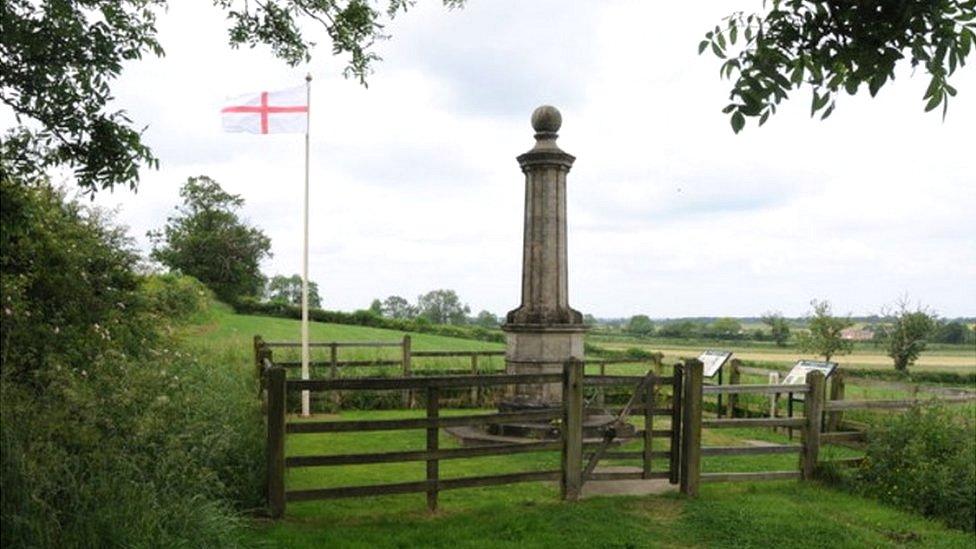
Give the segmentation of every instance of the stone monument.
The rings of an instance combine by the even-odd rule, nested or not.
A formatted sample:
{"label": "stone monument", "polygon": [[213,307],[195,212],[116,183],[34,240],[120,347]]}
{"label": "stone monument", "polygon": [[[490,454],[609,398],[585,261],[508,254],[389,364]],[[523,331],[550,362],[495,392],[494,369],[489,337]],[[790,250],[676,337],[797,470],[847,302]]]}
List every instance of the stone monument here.
{"label": "stone monument", "polygon": [[[521,288],[521,306],[508,313],[502,329],[507,334],[506,372],[519,374],[540,373],[561,373],[565,361],[572,357],[582,359],[584,355],[584,334],[587,330],[580,313],[568,305],[567,228],[566,186],[568,173],[576,158],[561,150],[556,142],[562,121],[560,112],[554,107],[546,105],[535,109],[531,118],[537,144],[517,159],[525,176],[524,224]],[[512,398],[501,406],[508,409],[542,408],[560,405],[561,384],[518,385]]]}
{"label": "stone monument", "polygon": [[[517,159],[525,176],[524,226],[522,257],[521,306],[508,313],[502,329],[507,334],[506,372],[512,374],[563,373],[563,364],[570,358],[584,359],[584,335],[588,328],[583,323],[582,314],[568,305],[566,180],[575,158],[558,147],[555,141],[562,122],[560,112],[552,106],[541,106],[534,111],[531,120],[535,133],[536,145]],[[560,432],[557,422],[540,422],[487,424],[484,428],[468,427],[447,428],[466,445],[497,444],[559,438]],[[558,383],[516,385],[513,393],[499,404],[500,411],[521,411],[562,407],[562,385]],[[613,417],[595,410],[587,413],[583,423],[584,435],[598,441],[605,427],[614,422]],[[633,428],[617,433],[623,437],[633,435]]]}

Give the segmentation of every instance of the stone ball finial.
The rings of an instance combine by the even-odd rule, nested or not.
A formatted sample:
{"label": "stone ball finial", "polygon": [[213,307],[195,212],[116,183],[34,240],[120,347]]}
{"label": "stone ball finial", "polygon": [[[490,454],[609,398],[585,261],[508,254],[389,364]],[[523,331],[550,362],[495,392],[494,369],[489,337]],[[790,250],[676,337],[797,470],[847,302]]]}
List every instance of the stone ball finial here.
{"label": "stone ball finial", "polygon": [[549,105],[544,105],[536,108],[531,117],[531,123],[533,128],[538,134],[549,135],[554,135],[560,129],[562,121],[561,114],[557,108]]}

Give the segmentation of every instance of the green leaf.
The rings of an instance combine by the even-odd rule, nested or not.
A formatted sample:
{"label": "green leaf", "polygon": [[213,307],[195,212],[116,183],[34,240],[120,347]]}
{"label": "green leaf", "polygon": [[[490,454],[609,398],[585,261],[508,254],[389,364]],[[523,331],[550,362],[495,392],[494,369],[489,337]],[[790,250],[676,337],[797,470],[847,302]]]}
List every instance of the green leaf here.
{"label": "green leaf", "polygon": [[713,42],[711,45],[712,51],[716,56],[720,58],[725,59],[726,57],[723,51],[719,48],[717,44]]}
{"label": "green leaf", "polygon": [[877,74],[869,80],[869,92],[872,97],[875,97],[880,88],[883,86],[887,78],[887,74]]}
{"label": "green leaf", "polygon": [[927,103],[925,108],[925,112],[928,112],[934,109],[938,106],[942,99],[942,92],[936,92],[932,96]]}
{"label": "green leaf", "polygon": [[811,116],[812,116],[826,105],[830,97],[830,92],[826,93],[822,96],[815,90],[813,94],[813,99],[811,109]]}
{"label": "green leaf", "polygon": [[792,85],[797,85],[801,84],[803,80],[804,70],[802,63],[798,63],[794,69],[791,74],[790,81]]}
{"label": "green leaf", "polygon": [[937,92],[940,87],[941,79],[937,76],[933,76],[928,87],[927,88],[923,99],[926,99],[932,96]]}
{"label": "green leaf", "polygon": [[835,104],[834,102],[831,102],[830,106],[827,108],[821,116],[820,120],[823,120],[830,116],[834,110]]}
{"label": "green leaf", "polygon": [[737,37],[738,29],[733,25],[730,30],[729,35],[729,39],[731,44],[735,44],[736,42]]}
{"label": "green leaf", "polygon": [[732,116],[730,122],[733,130],[737,135],[743,128],[745,123],[745,119],[741,112],[736,111]]}
{"label": "green leaf", "polygon": [[760,127],[765,124],[769,117],[772,111],[768,110],[761,115],[759,122]]}
{"label": "green leaf", "polygon": [[709,40],[702,40],[699,45],[698,48],[698,55],[702,54],[709,44]]}

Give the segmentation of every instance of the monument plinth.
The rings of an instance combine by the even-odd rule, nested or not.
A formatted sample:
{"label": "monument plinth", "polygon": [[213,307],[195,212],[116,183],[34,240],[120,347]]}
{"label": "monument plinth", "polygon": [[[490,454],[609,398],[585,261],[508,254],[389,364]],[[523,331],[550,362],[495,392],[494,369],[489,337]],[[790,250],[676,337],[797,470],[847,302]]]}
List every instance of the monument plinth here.
{"label": "monument plinth", "polygon": [[[507,333],[506,371],[510,373],[562,373],[563,363],[571,357],[582,359],[584,354],[583,336],[587,328],[583,323],[582,314],[569,306],[568,293],[566,181],[575,157],[561,150],[556,142],[562,121],[560,112],[550,105],[535,109],[531,119],[536,141],[534,148],[517,158],[525,177],[523,256],[521,287],[521,306],[507,314],[502,330]],[[561,403],[561,385],[557,384],[517,386],[513,400],[503,403],[503,408],[542,408]]]}

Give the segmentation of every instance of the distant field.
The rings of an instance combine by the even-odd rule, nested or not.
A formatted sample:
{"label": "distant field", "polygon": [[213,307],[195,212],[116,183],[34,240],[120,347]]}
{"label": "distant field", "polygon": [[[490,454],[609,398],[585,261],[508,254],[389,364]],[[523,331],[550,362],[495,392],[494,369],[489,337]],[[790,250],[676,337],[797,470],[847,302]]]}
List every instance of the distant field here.
{"label": "distant field", "polygon": [[[958,350],[949,350],[941,349],[924,352],[914,367],[917,371],[968,373],[976,373],[976,348],[966,348],[960,345]],[[791,364],[798,360],[816,358],[808,354],[803,354],[794,349],[790,349],[751,347],[737,348],[734,342],[715,342],[709,347],[724,349],[734,352],[736,357],[745,360],[770,363],[783,366]],[[634,347],[652,351],[659,351],[665,353],[665,360],[671,362],[683,357],[687,358],[696,356],[707,347],[703,346],[684,346],[671,343],[662,346],[651,342],[624,341],[615,342],[604,339],[599,342],[600,347],[621,350]],[[859,349],[850,355],[840,356],[833,359],[844,368],[871,369],[876,370],[893,368],[891,359],[880,349],[874,350]]]}

